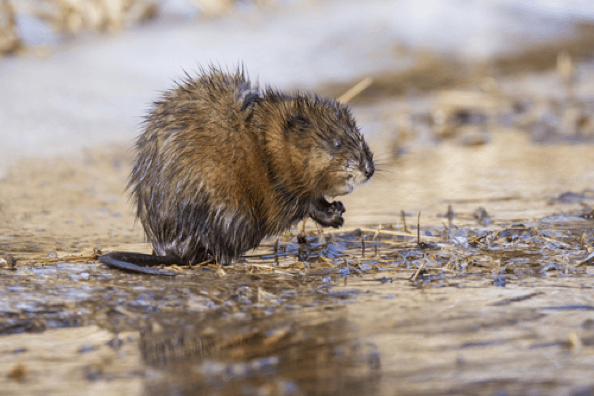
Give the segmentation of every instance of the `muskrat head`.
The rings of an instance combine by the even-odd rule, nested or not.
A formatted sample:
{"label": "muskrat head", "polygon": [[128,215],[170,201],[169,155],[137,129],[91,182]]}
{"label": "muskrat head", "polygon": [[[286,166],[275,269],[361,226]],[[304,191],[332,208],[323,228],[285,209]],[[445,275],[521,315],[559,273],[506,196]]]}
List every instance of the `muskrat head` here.
{"label": "muskrat head", "polygon": [[314,197],[326,196],[332,197],[351,193],[355,187],[368,181],[372,176],[375,170],[373,160],[373,155],[360,132],[347,107],[334,101],[329,101],[318,98],[300,98],[304,99],[293,109],[293,113],[287,122],[286,137],[290,144],[295,147],[304,157],[301,161],[302,165],[308,172],[310,194]]}

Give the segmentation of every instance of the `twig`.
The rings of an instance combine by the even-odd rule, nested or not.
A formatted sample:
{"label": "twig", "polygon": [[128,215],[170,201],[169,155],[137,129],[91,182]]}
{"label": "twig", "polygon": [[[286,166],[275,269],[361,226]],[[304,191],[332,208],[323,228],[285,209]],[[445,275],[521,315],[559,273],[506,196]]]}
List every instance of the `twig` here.
{"label": "twig", "polygon": [[401,215],[403,223],[403,228],[405,232],[408,232],[407,226],[406,224],[405,213],[403,209],[401,212]]}
{"label": "twig", "polygon": [[414,277],[411,277],[410,281],[415,281],[418,276],[423,268],[424,268],[425,262],[422,262],[413,276]]}
{"label": "twig", "polygon": [[367,88],[373,83],[373,78],[369,77],[365,77],[363,80],[356,84],[348,90],[337,99],[340,102],[345,103],[351,100]]}
{"label": "twig", "polygon": [[573,267],[576,267],[587,264],[589,262],[594,259],[594,251],[591,253],[579,263]]}
{"label": "twig", "polygon": [[320,224],[316,223],[316,224],[318,231],[318,243],[321,244],[325,244],[325,239],[323,227]]}
{"label": "twig", "polygon": [[419,212],[418,215],[417,232],[417,244],[419,245],[421,244],[420,235],[420,222],[421,212]]}
{"label": "twig", "polygon": [[66,262],[86,260],[97,260],[100,254],[92,254],[94,255],[82,256],[71,256],[56,258],[49,258],[37,257],[30,258],[25,261],[29,262],[36,262],[51,263]]}

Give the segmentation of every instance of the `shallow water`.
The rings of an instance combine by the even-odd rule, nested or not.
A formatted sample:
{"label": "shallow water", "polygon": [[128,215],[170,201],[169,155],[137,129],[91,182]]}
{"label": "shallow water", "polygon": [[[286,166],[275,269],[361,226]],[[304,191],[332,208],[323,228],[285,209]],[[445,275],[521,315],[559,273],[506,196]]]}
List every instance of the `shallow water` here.
{"label": "shallow water", "polygon": [[[86,394],[100,389],[111,394],[380,394],[569,394],[594,388],[590,375],[594,343],[593,267],[581,263],[593,241],[592,220],[594,164],[591,145],[536,144],[522,131],[502,130],[492,134],[488,144],[470,147],[451,142],[433,143],[429,140],[411,143],[405,155],[387,158],[374,180],[343,200],[347,208],[345,229],[326,232],[321,242],[311,225],[303,241],[294,235],[266,241],[244,261],[232,267],[179,268],[177,277],[162,277],[128,274],[105,268],[94,259],[92,249],[148,251],[123,192],[129,164],[120,162],[122,150],[88,152],[85,163],[25,161],[2,181],[0,253],[18,258],[17,269],[0,269],[0,357],[0,370],[7,375],[2,388],[6,394],[47,390],[56,394]],[[421,245],[417,245],[417,212],[421,211]],[[374,147],[387,146],[378,134],[370,140]],[[51,356],[61,363],[49,367],[41,356]],[[59,345],[72,339],[68,351]],[[366,118],[365,109],[358,109],[361,120]],[[447,219],[448,204],[454,214]]]}
{"label": "shallow water", "polygon": [[531,143],[526,135],[505,132],[493,135],[490,144],[479,147],[465,147],[449,144],[429,148],[425,147],[408,153],[385,169],[379,171],[374,180],[354,194],[343,199],[347,209],[345,216],[349,221],[358,224],[365,223],[365,219],[371,219],[382,224],[391,224],[401,222],[401,210],[415,214],[419,211],[424,212],[423,219],[429,224],[442,221],[435,217],[446,212],[450,203],[457,210],[473,211],[481,206],[494,215],[497,220],[512,218],[534,218],[550,211],[549,200],[566,191],[582,191],[594,186],[594,152],[590,146],[563,144],[552,146],[537,146]]}

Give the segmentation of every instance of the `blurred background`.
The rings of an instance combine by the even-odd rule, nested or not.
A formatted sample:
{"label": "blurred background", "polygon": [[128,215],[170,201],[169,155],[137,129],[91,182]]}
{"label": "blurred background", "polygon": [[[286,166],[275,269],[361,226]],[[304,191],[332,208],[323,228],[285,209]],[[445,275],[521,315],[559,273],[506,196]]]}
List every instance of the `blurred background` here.
{"label": "blurred background", "polygon": [[[372,77],[371,85],[351,101],[355,106],[386,103],[387,98],[404,98],[412,101],[427,92],[462,87],[492,93],[502,77],[551,72],[559,75],[564,95],[574,96],[588,80],[582,76],[591,69],[589,61],[594,51],[594,3],[589,1],[537,0],[513,1],[447,0],[397,1],[255,0],[0,0],[0,172],[23,156],[77,155],[81,148],[111,142],[130,144],[139,132],[139,124],[151,102],[187,70],[191,74],[201,65],[213,64],[233,68],[243,63],[254,80],[283,89],[314,90],[336,98],[365,77]],[[419,123],[416,134],[428,125],[439,139],[453,132],[444,123],[453,117],[465,117],[475,113],[468,103],[499,110],[501,103],[484,103],[484,97],[451,95],[439,109],[415,116],[409,109],[394,115],[390,132],[400,130],[394,150],[398,153],[412,124]],[[518,112],[533,108],[540,124],[563,118],[555,109],[515,97],[507,104]],[[582,100],[571,121],[586,127],[590,120]],[[534,83],[543,93],[549,84],[540,80]],[[373,124],[365,132],[374,134]],[[432,126],[442,123],[438,132]]]}

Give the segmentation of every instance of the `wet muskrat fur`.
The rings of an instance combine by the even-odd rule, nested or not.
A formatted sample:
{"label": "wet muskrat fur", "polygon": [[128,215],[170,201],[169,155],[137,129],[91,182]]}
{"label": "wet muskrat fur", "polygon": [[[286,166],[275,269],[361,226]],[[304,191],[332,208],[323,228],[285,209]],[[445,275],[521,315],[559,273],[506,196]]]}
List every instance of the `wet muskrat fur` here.
{"label": "wet muskrat fur", "polygon": [[158,270],[144,268],[158,264],[198,263],[211,259],[223,264],[230,264],[246,251],[256,247],[264,237],[277,235],[308,216],[322,226],[342,227],[344,207],[340,201],[328,202],[326,198],[347,194],[370,179],[374,172],[373,156],[346,106],[337,102],[303,94],[287,94],[271,88],[261,89],[251,83],[243,70],[227,73],[215,68],[202,71],[196,79],[188,77],[156,103],[145,121],[145,129],[136,142],[136,158],[129,184],[140,221],[157,257],[132,253],[111,253],[100,258],[105,264],[121,269],[153,273]]}

